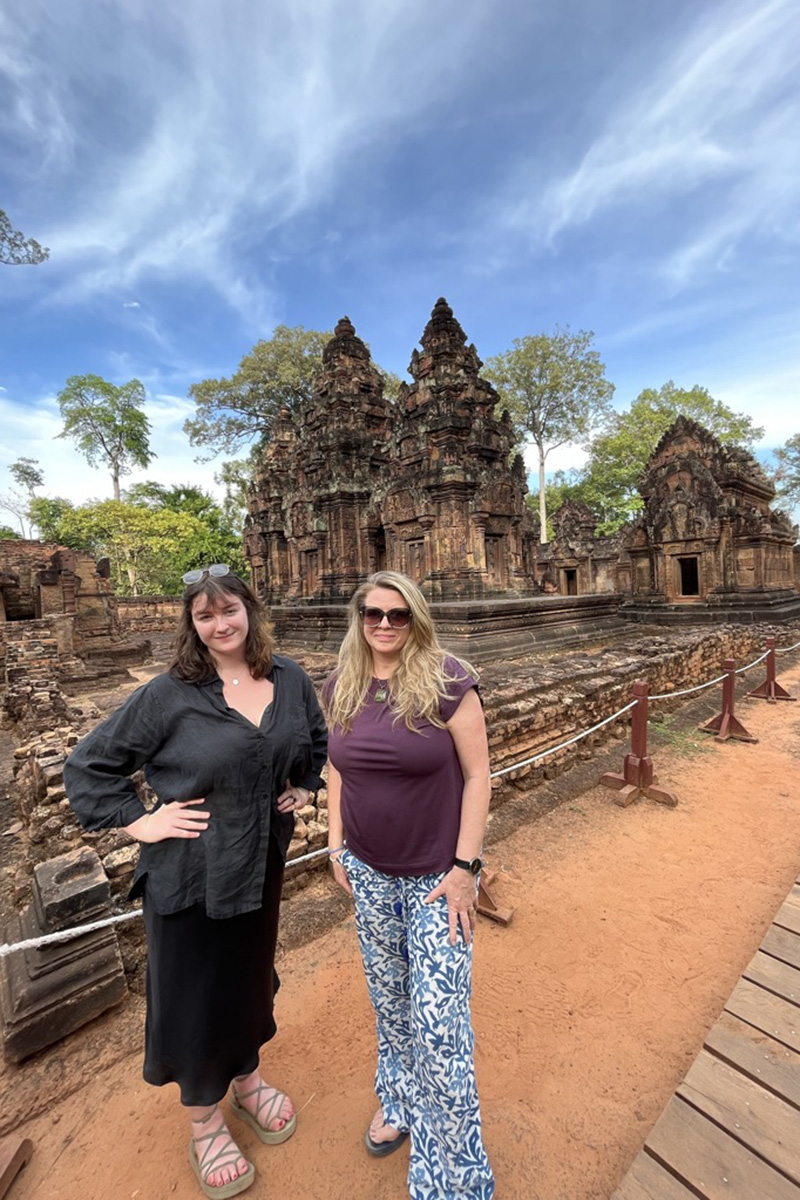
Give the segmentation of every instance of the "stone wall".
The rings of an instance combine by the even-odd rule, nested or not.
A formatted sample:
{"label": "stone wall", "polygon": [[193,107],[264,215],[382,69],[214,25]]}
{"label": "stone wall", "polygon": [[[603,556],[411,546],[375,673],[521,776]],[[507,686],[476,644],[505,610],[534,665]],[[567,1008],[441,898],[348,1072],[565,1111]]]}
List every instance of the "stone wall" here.
{"label": "stone wall", "polygon": [[122,630],[128,635],[158,633],[171,633],[175,630],[181,609],[181,597],[164,595],[147,595],[134,597],[117,597],[117,609]]}
{"label": "stone wall", "polygon": [[66,719],[69,712],[67,701],[60,687],[60,660],[72,653],[72,617],[56,616],[32,621],[9,622],[2,626],[4,652],[3,659],[5,685],[2,696],[2,719],[24,729],[45,729]]}

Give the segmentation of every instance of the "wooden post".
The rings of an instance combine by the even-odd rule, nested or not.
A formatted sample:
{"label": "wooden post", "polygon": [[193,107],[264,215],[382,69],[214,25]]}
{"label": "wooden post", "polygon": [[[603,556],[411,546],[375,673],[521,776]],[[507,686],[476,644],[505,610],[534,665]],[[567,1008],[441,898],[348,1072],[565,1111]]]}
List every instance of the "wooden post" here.
{"label": "wooden post", "polygon": [[796,697],[792,696],[776,682],[775,643],[775,637],[768,637],[766,641],[767,651],[766,665],[767,675],[765,680],[753,690],[747,693],[748,698],[764,698],[770,703],[774,703],[779,700],[795,701]]}
{"label": "wooden post", "polygon": [[11,1135],[0,1140],[0,1200],[6,1195],[14,1180],[30,1159],[33,1151],[33,1144],[30,1139]]}
{"label": "wooden post", "polygon": [[751,735],[734,714],[736,672],[734,659],[730,658],[724,661],[723,668],[725,675],[723,682],[722,712],[709,721],[699,726],[699,731],[715,734],[717,742],[723,742],[731,738],[750,743],[757,743],[759,739]]}
{"label": "wooden post", "polygon": [[674,794],[658,786],[651,758],[648,753],[647,744],[648,700],[649,685],[643,681],[637,681],[632,689],[636,704],[633,710],[631,730],[631,751],[625,756],[622,773],[604,773],[599,783],[618,792],[616,803],[625,808],[641,794],[673,808],[679,802]]}

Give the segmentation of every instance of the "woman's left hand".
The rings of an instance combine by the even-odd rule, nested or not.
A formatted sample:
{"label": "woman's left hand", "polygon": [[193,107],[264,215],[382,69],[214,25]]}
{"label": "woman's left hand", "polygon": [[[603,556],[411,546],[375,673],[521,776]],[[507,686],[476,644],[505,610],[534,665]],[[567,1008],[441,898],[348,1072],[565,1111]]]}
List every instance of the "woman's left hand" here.
{"label": "woman's left hand", "polygon": [[429,893],[424,902],[429,905],[443,895],[447,898],[450,933],[450,941],[453,946],[457,943],[459,925],[466,943],[470,943],[475,925],[476,881],[474,877],[460,867],[453,867],[444,877],[441,883]]}
{"label": "woman's left hand", "polygon": [[279,812],[284,813],[294,812],[303,808],[308,802],[310,793],[308,789],[291,785],[287,779],[287,785],[286,789],[282,794],[278,796],[276,803]]}

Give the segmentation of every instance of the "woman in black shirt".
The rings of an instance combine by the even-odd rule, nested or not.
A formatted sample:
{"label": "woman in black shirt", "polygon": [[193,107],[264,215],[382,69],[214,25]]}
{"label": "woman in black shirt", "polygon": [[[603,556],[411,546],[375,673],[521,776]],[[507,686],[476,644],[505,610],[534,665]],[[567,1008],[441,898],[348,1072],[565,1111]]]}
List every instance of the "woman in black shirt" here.
{"label": "woman in black shirt", "polygon": [[[190,1161],[205,1196],[226,1200],[253,1184],[254,1170],[234,1143],[218,1105],[231,1088],[230,1108],[266,1142],[281,1142],[293,1134],[297,1121],[290,1099],[262,1081],[258,1071],[259,1047],[274,1035],[273,998],[278,983],[273,966],[283,868],[297,810],[306,804],[327,755],[325,724],[310,679],[293,661],[274,654],[271,630],[262,606],[249,586],[219,565],[187,575],[174,659],[167,673],[153,678],[75,748],[64,769],[69,800],[86,830],[121,827],[142,843],[131,895],[142,895],[148,943],[147,1003],[144,1078],[155,1085],[177,1082],[191,1120]],[[129,776],[142,767],[159,803],[147,813]]]}

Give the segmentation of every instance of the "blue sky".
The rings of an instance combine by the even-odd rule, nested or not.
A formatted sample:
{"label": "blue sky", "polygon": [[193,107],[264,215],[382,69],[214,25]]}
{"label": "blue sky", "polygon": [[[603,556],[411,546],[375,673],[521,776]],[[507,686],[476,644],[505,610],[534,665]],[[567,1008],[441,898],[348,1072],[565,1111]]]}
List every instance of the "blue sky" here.
{"label": "blue sky", "polygon": [[[60,440],[55,396],[69,375],[92,372],[121,383],[137,375],[146,386],[157,460],[146,474],[170,482],[210,482],[213,465],[198,465],[183,433],[191,382],[233,372],[243,354],[280,322],[329,329],[346,312],[382,366],[402,375],[437,296],[445,295],[483,359],[510,347],[513,338],[563,325],[592,330],[622,408],[646,386],[699,384],[766,427],[765,449],[800,431],[800,88],[800,8],[795,0],[561,0],[558,4],[532,0],[221,0],[71,0],[67,5],[30,0],[0,9],[0,202],[15,226],[51,248],[51,261],[36,268],[0,266],[0,489],[8,485],[6,466],[21,453],[40,459],[51,491],[77,500],[110,494],[110,481]],[[552,458],[553,467],[580,461],[569,447]]]}

